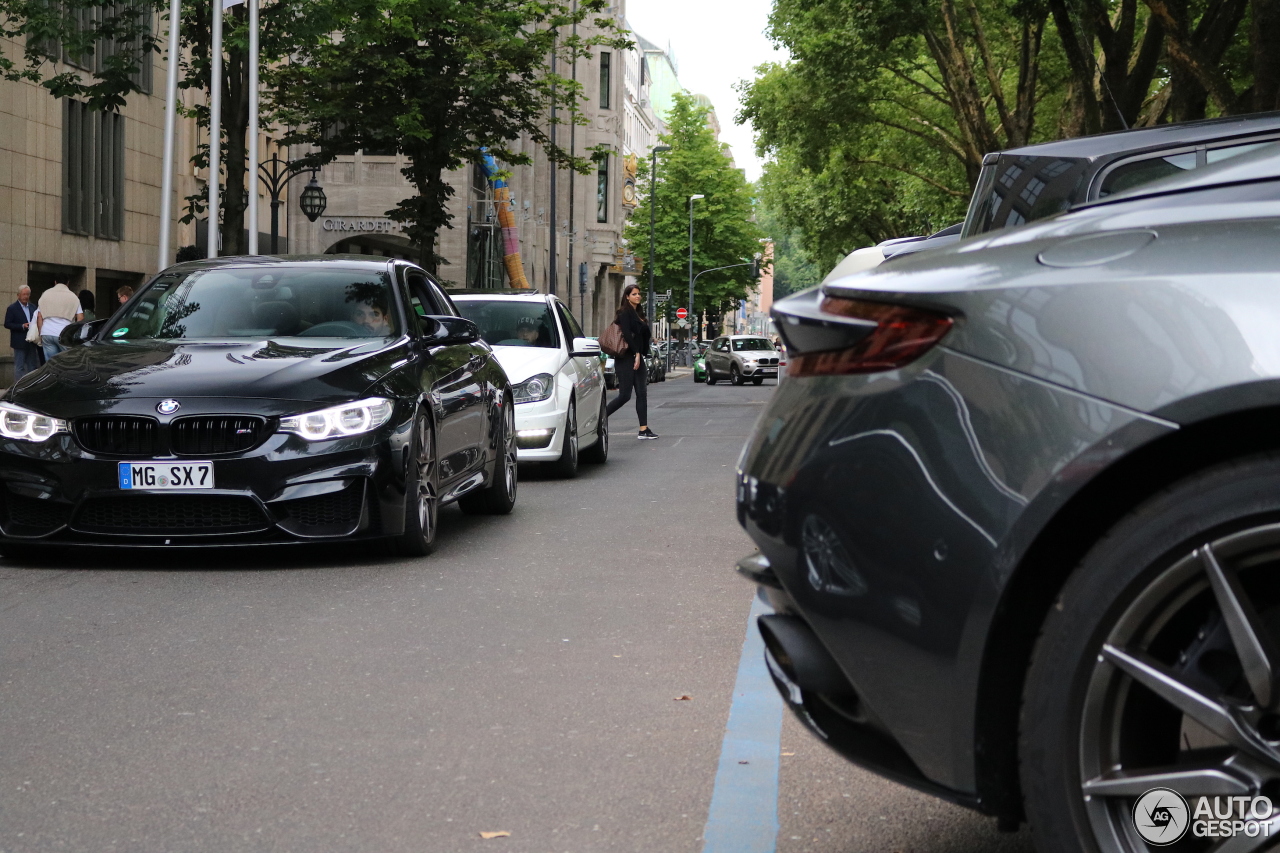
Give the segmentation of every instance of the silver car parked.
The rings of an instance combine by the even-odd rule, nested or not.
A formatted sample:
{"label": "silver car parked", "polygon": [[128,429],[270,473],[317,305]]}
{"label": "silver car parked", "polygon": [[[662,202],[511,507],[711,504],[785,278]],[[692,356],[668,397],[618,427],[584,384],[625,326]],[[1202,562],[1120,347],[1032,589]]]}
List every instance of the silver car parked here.
{"label": "silver car parked", "polygon": [[766,378],[777,378],[779,369],[780,357],[769,338],[758,335],[730,335],[717,338],[705,354],[705,362],[707,373],[707,385],[714,385],[718,379],[727,379],[735,385],[741,385],[749,380],[756,385],[761,385]]}

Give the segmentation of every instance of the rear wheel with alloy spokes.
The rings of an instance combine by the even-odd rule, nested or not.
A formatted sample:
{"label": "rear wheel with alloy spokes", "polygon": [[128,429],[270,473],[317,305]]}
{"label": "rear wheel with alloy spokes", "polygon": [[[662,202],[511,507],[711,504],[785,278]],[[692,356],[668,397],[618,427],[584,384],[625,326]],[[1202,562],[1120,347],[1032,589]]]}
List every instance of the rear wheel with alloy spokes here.
{"label": "rear wheel with alloy spokes", "polygon": [[[1073,850],[1140,852],[1155,849],[1233,853],[1269,849],[1280,837],[1280,458],[1268,455],[1214,469],[1184,481],[1136,510],[1093,548],[1070,579],[1046,621],[1027,678],[1020,736],[1021,775],[1027,812],[1039,849],[1046,853]],[[1233,810],[1259,796],[1269,796],[1278,808],[1253,828],[1226,841],[1194,831],[1199,797],[1238,798]],[[1184,797],[1187,807],[1159,821],[1143,820],[1138,800],[1155,788],[1171,789]]]}
{"label": "rear wheel with alloy spokes", "polygon": [[517,490],[517,449],[513,402],[508,398],[503,401],[500,432],[495,443],[499,454],[496,460],[493,474],[489,486],[462,496],[458,501],[460,509],[469,514],[508,514],[515,505]]}

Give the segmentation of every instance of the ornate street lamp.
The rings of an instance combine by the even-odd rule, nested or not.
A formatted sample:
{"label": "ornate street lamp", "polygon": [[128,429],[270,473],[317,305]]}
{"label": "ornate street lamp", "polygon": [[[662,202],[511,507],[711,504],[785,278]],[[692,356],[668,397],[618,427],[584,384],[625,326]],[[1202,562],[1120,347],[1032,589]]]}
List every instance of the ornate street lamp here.
{"label": "ornate street lamp", "polygon": [[311,178],[308,184],[301,194],[299,202],[302,211],[312,223],[319,217],[325,211],[327,204],[327,198],[322,188],[318,183],[316,177],[316,172],[313,168]]}
{"label": "ornate street lamp", "polygon": [[[287,183],[306,169],[298,167],[298,161],[283,161],[274,152],[270,160],[259,165],[259,178],[267,190],[271,200],[271,254],[279,254],[279,209],[282,203],[280,196]],[[316,178],[316,169],[312,168],[310,182],[300,195],[300,208],[312,223],[323,213],[327,205],[327,199]]]}

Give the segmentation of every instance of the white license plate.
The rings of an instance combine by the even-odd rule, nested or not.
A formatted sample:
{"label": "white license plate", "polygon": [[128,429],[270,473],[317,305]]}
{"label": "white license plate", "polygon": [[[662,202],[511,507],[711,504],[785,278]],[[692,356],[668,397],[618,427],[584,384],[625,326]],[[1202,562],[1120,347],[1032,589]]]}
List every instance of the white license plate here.
{"label": "white license plate", "polygon": [[767,374],[773,374],[777,373],[777,368],[762,368],[760,372]]}
{"label": "white license plate", "polygon": [[118,466],[118,475],[119,487],[126,490],[163,490],[214,489],[213,462],[182,462],[146,463],[120,462]]}

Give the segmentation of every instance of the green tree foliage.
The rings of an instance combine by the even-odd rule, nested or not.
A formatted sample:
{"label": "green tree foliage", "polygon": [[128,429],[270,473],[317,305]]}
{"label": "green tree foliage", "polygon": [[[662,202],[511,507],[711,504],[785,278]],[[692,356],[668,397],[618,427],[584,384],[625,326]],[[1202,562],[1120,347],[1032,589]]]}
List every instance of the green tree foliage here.
{"label": "green tree foliage", "polygon": [[[254,185],[247,173],[247,132],[249,124],[249,35],[247,3],[241,3],[223,13],[222,117],[219,138],[223,180],[220,210],[223,255],[240,255],[248,252],[245,227],[250,187]],[[326,35],[324,16],[317,13],[329,0],[277,0],[260,6],[259,57],[264,81],[270,77],[270,69],[288,61],[304,46]],[[211,5],[209,0],[184,0],[181,29],[184,59],[179,87],[205,93],[188,112],[205,132],[192,161],[197,168],[207,168],[209,161],[208,131],[210,119],[208,96],[211,67]],[[184,222],[206,213],[207,195],[201,191],[187,198],[188,210]],[[268,130],[274,117],[270,98],[263,99],[259,126]]]}
{"label": "green tree foliage", "polygon": [[854,248],[884,239],[932,231],[960,220],[985,153],[1056,138],[1280,107],[1280,0],[775,0],[770,36],[792,56],[788,63],[761,66],[755,80],[743,86],[740,120],[754,123],[761,151],[771,158],[762,186],[763,199],[789,224],[800,229],[803,246],[822,267]]}
{"label": "green tree foliage", "polygon": [[[552,143],[548,132],[553,104],[562,108],[556,123],[566,122],[582,96],[580,85],[548,69],[553,54],[563,63],[589,55],[591,44],[607,43],[621,49],[630,46],[607,13],[607,0],[583,0],[573,5],[553,0],[531,3],[520,0],[326,0],[309,11],[329,35],[300,46],[289,63],[274,68],[272,78],[277,120],[293,129],[285,141],[312,144],[319,152],[311,159],[316,165],[359,149],[400,150],[409,162],[403,173],[417,192],[386,214],[407,226],[407,236],[421,250],[423,263],[433,271],[441,260],[435,251],[438,233],[451,224],[447,204],[452,192],[444,174],[468,163],[479,163],[481,147],[509,165],[532,162],[514,143],[523,136],[542,148],[554,162],[587,174],[594,164]],[[588,21],[605,34],[587,38],[574,34],[572,24]]]}
{"label": "green tree foliage", "polygon": [[[152,22],[161,6],[159,0],[78,0],[64,3],[57,0],[0,0],[0,36],[23,44],[23,56],[19,62],[0,54],[0,78],[11,81],[28,81],[42,84],[54,97],[83,99],[94,110],[119,110],[130,95],[141,91],[143,65],[157,48]],[[60,59],[64,63],[60,71],[54,64]]]}
{"label": "green tree foliage", "polygon": [[[679,93],[667,118],[668,131],[660,140],[672,149],[659,155],[654,207],[655,283],[657,292],[672,290],[671,310],[686,304],[688,292],[689,197],[698,193],[706,197],[693,203],[693,272],[746,263],[761,249],[760,238],[767,236],[753,220],[752,190],[741,171],[733,166],[725,145],[719,142],[707,123],[708,111],[690,96]],[[697,280],[693,310],[717,320],[719,314],[734,307],[753,283],[747,266],[702,274]],[[650,177],[644,170],[638,188],[640,203],[632,215],[624,236],[636,254],[647,259],[650,213],[649,203]]]}
{"label": "green tree foliage", "polygon": [[766,203],[757,206],[757,221],[773,242],[772,272],[773,276],[773,296],[775,300],[814,287],[821,282],[822,274],[801,246],[799,231],[784,225],[779,215]]}

